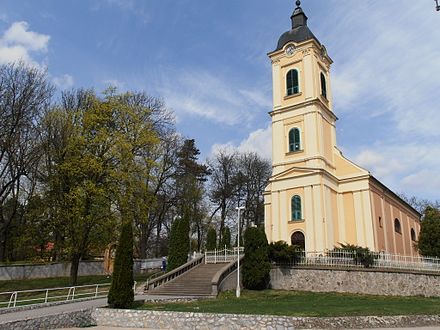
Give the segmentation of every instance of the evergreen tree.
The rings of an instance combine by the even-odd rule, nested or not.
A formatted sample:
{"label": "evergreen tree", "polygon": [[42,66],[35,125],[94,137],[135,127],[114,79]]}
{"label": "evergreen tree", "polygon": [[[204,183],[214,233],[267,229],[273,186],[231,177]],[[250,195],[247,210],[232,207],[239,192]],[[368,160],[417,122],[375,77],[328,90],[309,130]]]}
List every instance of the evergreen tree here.
{"label": "evergreen tree", "polygon": [[209,251],[213,251],[215,248],[216,250],[217,242],[217,234],[215,228],[211,227],[210,227],[207,234],[206,250]]}
{"label": "evergreen tree", "polygon": [[133,270],[133,231],[131,223],[128,222],[123,225],[115,257],[113,277],[108,297],[108,303],[111,307],[118,308],[129,308],[132,306],[134,299],[134,294],[133,287],[134,283]]}
{"label": "evergreen tree", "polygon": [[188,259],[189,247],[189,218],[185,211],[184,217],[176,219],[173,224],[171,229],[170,238],[169,250],[168,263],[168,270],[170,271],[186,263]]}
{"label": "evergreen tree", "polygon": [[219,244],[219,249],[222,249],[226,247],[227,249],[231,247],[231,235],[230,230],[228,226],[225,226],[222,231],[221,240]]}
{"label": "evergreen tree", "polygon": [[268,244],[266,236],[263,230],[255,227],[250,227],[245,231],[244,238],[244,254],[245,254],[242,271],[243,281],[244,287],[251,290],[262,290],[268,287],[270,280],[270,263],[268,253]]}
{"label": "evergreen tree", "polygon": [[421,229],[418,242],[418,248],[421,255],[431,257],[440,257],[440,210],[432,207],[428,206],[425,212],[425,216],[421,224]]}

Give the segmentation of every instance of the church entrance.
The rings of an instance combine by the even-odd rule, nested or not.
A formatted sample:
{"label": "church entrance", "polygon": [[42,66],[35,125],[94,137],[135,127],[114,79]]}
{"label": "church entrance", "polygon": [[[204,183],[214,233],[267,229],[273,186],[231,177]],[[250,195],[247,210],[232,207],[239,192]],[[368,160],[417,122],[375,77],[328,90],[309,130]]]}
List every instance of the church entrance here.
{"label": "church entrance", "polygon": [[296,246],[303,250],[305,250],[305,237],[303,233],[299,231],[295,232],[294,232],[291,237],[291,244]]}

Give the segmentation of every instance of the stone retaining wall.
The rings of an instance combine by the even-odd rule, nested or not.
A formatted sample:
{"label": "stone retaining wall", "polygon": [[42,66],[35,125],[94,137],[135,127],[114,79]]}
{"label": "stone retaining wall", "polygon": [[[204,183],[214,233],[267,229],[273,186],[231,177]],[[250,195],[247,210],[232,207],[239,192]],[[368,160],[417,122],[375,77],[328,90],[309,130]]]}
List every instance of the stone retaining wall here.
{"label": "stone retaining wall", "polygon": [[[0,265],[0,280],[7,280],[30,279],[56,277],[66,277],[70,276],[70,268],[71,264],[67,262],[63,263],[39,264],[6,265]],[[96,275],[105,275],[103,261],[81,261],[79,265],[78,276]],[[134,265],[134,273],[140,273],[149,269],[157,269],[161,267],[161,259],[149,259],[145,260],[135,260]]]}
{"label": "stone retaining wall", "polygon": [[47,329],[58,329],[76,327],[88,327],[94,325],[96,325],[95,321],[92,317],[92,309],[73,312],[65,313],[54,315],[44,316],[36,318],[31,318],[24,320],[4,322],[0,322],[0,330],[24,330]]}
{"label": "stone retaining wall", "polygon": [[276,289],[299,291],[326,292],[356,293],[361,294],[403,296],[415,296],[440,297],[440,275],[432,275],[402,272],[390,272],[367,270],[304,269],[294,268],[273,268],[271,271],[271,288]]}
{"label": "stone retaining wall", "polygon": [[271,316],[226,314],[208,314],[184,312],[168,312],[148,311],[126,310],[118,310],[103,308],[98,308],[91,314],[98,325],[108,327],[125,327],[159,329],[178,329],[182,330],[191,329],[209,330],[214,329],[321,329],[353,329],[385,327],[437,326],[440,325],[440,316],[436,315],[432,316],[417,316],[357,317],[318,318],[308,317],[293,317]]}

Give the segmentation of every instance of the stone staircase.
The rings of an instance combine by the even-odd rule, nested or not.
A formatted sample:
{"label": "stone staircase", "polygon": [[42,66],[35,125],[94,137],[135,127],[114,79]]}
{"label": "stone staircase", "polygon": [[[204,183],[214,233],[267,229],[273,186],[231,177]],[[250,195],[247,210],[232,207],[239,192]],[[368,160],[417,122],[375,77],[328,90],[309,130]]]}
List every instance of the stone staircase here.
{"label": "stone staircase", "polygon": [[148,291],[148,294],[155,295],[180,296],[211,296],[212,288],[211,282],[216,273],[225,266],[225,263],[218,263],[216,264],[201,264],[195,267],[174,279],[158,287]]}

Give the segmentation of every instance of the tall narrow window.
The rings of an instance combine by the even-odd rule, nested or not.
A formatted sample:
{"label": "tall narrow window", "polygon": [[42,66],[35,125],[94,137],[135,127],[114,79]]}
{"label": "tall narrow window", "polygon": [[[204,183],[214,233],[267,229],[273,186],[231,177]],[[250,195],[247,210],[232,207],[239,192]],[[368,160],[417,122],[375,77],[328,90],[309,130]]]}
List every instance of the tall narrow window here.
{"label": "tall narrow window", "polygon": [[299,92],[299,86],[298,71],[295,69],[288,71],[286,78],[286,85],[287,93],[288,97],[290,95],[298,94]]}
{"label": "tall narrow window", "polygon": [[396,233],[400,233],[401,235],[401,225],[399,219],[396,218],[394,221],[394,228]]}
{"label": "tall narrow window", "polygon": [[323,95],[326,99],[327,97],[327,92],[326,79],[324,74],[322,72],[320,76],[321,80],[321,91],[322,97]]}
{"label": "tall narrow window", "polygon": [[291,217],[292,221],[299,220],[303,219],[302,218],[301,201],[301,197],[297,195],[296,195],[292,197],[291,204],[291,210],[292,214]]}
{"label": "tall narrow window", "polygon": [[411,229],[411,239],[412,241],[416,241],[416,234],[414,229]]}
{"label": "tall narrow window", "polygon": [[292,152],[299,151],[301,146],[300,135],[300,131],[298,128],[294,128],[289,131],[289,152]]}

